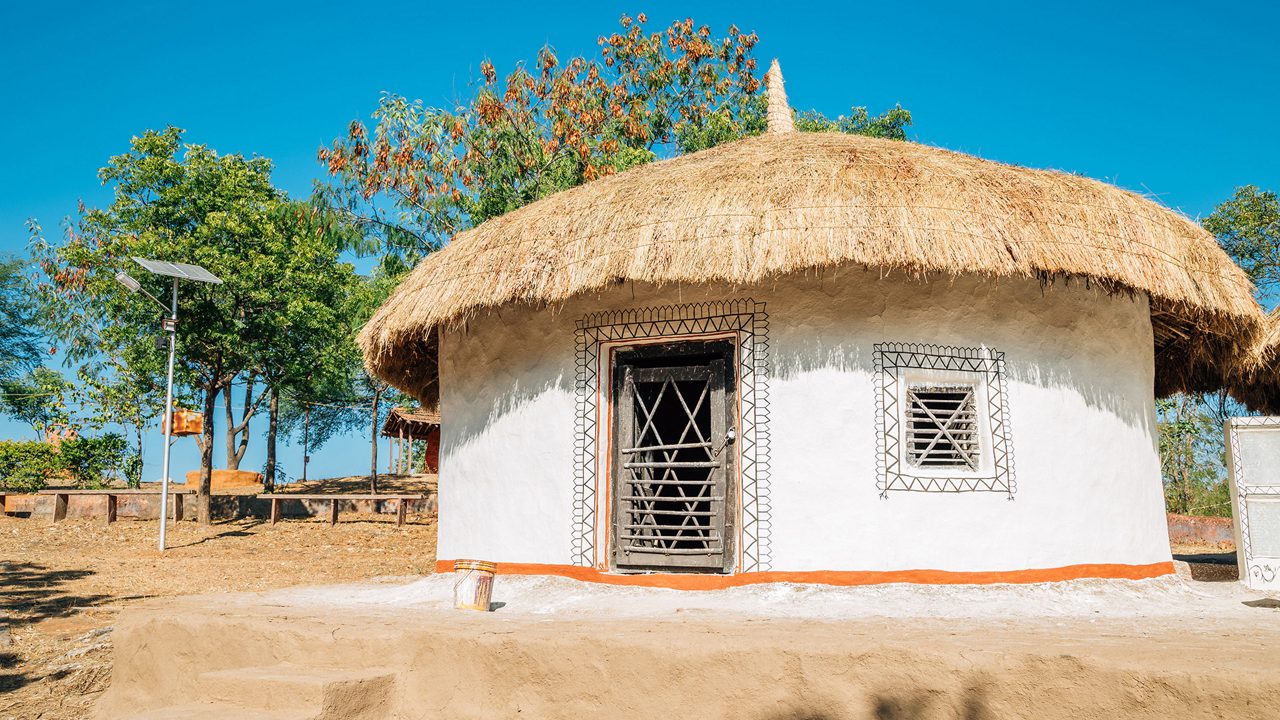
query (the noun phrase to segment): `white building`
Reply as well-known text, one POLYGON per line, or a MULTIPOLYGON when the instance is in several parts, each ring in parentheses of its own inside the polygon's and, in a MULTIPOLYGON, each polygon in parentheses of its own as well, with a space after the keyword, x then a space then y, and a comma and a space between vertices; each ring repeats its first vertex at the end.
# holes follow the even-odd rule
POLYGON ((622 173, 550 197, 461 234, 417 268, 367 326, 361 338, 372 371, 441 410, 439 559, 442 570, 461 557, 498 561, 499 572, 556 574, 608 582, 700 589, 779 580, 851 584, 878 582, 1026 582, 1086 577, 1145 578, 1172 572, 1156 444, 1154 397, 1182 389, 1212 389, 1264 320, 1248 279, 1197 224, 1143 197, 1079 176, 1013 167, 907 142, 792 131, 776 64, 769 74, 770 131, 764 135, 622 173))

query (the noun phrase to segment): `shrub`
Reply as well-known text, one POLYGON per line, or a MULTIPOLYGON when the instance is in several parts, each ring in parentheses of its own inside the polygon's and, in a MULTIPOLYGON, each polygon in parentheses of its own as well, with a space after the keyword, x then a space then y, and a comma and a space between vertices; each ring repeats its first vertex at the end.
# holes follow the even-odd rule
POLYGON ((33 441, 0 441, 0 487, 7 491, 19 491, 32 492, 42 489, 47 483, 49 477, 59 473, 64 469, 61 456, 52 446, 45 443, 33 441))
POLYGON ((102 487, 112 474, 119 475, 125 470, 126 458, 128 448, 127 443, 121 435, 110 433, 97 437, 84 437, 63 441, 59 451, 62 466, 69 474, 78 487, 102 487))

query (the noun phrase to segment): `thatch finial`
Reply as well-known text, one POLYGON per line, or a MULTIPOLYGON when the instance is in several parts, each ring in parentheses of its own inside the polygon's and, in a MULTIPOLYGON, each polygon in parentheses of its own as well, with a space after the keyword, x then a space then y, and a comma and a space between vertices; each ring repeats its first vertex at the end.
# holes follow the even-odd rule
POLYGON ((767 133, 784 133, 794 131, 794 123, 791 109, 787 101, 783 78, 778 61, 774 59, 765 77, 765 82, 767 90, 767 133))

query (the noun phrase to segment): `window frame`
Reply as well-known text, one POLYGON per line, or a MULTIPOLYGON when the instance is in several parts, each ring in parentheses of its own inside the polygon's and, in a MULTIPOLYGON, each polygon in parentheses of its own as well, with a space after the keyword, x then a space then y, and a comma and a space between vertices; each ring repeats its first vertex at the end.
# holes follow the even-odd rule
POLYGON ((1008 416, 1008 402, 1005 387, 1003 354, 989 347, 963 348, 919 344, 883 343, 875 345, 876 413, 878 468, 877 488, 884 499, 891 492, 941 492, 945 493, 988 492, 1005 493, 1011 500, 1016 490, 1008 416), (921 467, 911 464, 907 442, 909 401, 907 389, 918 385, 939 386, 968 385, 974 387, 974 401, 978 424, 978 462, 975 470, 964 466, 921 467))

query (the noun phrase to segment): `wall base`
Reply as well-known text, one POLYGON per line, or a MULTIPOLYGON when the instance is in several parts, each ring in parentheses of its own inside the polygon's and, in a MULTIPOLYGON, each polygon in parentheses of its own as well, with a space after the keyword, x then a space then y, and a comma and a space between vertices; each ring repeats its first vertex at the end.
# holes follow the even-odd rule
MULTIPOLYGON (((605 572, 595 568, 567 565, 499 562, 497 573, 509 575, 547 575, 605 584, 687 590, 718 590, 757 584, 782 582, 844 586, 856 586, 897 583, 952 585, 957 584, 1023 584, 1088 579, 1111 579, 1142 580, 1174 574, 1175 569, 1172 561, 1142 565, 1114 564, 1082 564, 1051 568, 1012 571, 962 572, 934 570, 872 571, 776 571, 745 573, 730 575, 657 573, 625 575, 605 572)), ((436 573, 453 572, 453 560, 438 560, 436 566, 436 573)))

